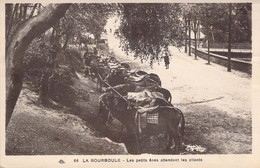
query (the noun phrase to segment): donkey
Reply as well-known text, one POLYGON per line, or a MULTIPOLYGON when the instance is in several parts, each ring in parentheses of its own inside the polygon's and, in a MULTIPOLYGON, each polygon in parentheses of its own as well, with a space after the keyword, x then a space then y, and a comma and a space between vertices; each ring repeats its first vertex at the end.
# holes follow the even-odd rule
MULTIPOLYGON (((111 114, 124 125, 127 131, 127 141, 125 142, 128 147, 129 151, 135 154, 139 154, 139 134, 137 125, 135 121, 136 112, 137 112, 135 108, 129 108, 129 103, 123 97, 119 97, 111 93, 107 93, 107 94, 102 101, 111 114)), ((166 130, 166 131, 169 136, 169 141, 164 151, 167 152, 171 151, 171 147, 173 144, 172 140, 174 139, 175 144, 174 153, 177 154, 180 152, 181 142, 181 136, 178 128, 181 121, 181 132, 184 132, 185 123, 183 114, 180 110, 174 107, 169 105, 170 106, 159 106, 154 109, 153 113, 158 111, 159 115, 159 124, 158 126, 162 129, 166 130)), ((98 112, 101 114, 104 112, 100 111, 98 112)))
POLYGON ((133 109, 128 108, 128 105, 126 101, 122 98, 120 98, 114 97, 113 93, 106 93, 102 95, 101 94, 99 101, 100 101, 99 114, 106 122, 106 126, 110 121, 112 116, 118 120, 123 124, 127 131, 127 137, 125 142, 126 146, 128 146, 129 153, 137 154, 139 153, 139 149, 138 132, 137 128, 135 125, 135 113, 133 109))

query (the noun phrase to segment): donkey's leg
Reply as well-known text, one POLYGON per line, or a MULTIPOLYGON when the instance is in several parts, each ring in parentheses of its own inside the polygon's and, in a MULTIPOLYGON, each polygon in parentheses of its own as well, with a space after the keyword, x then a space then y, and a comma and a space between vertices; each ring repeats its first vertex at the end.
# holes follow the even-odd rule
POLYGON ((139 154, 140 152, 139 140, 139 136, 138 129, 134 123, 130 125, 133 125, 131 126, 132 132, 132 136, 133 134, 135 140, 134 143, 135 141, 136 150, 136 154, 139 154))
POLYGON ((128 146, 129 153, 135 154, 139 154, 139 145, 138 138, 135 126, 134 124, 126 124, 125 126, 127 130, 127 138, 125 144, 126 142, 126 146, 128 146))
POLYGON ((175 154, 179 154, 180 153, 181 139, 180 133, 179 133, 178 129, 178 125, 177 125, 174 123, 172 123, 172 130, 175 144, 174 151, 175 154))
POLYGON ((166 133, 167 133, 169 137, 167 146, 165 147, 164 151, 168 153, 170 150, 171 152, 171 148, 173 144, 172 139, 173 141, 173 133, 171 129, 169 121, 166 121, 166 133))
POLYGON ((122 137, 124 128, 125 126, 123 124, 122 126, 119 133, 118 138, 118 142, 121 142, 122 137))
POLYGON ((140 142, 138 129, 135 125, 134 123, 135 133, 135 139, 137 147, 137 154, 141 153, 140 152, 140 147, 139 142, 139 140, 140 142))

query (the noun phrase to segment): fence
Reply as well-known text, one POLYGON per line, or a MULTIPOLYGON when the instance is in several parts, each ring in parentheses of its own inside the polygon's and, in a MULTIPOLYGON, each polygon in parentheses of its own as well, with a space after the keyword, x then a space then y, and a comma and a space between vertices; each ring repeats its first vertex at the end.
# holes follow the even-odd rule
MULTIPOLYGON (((231 46, 232 49, 252 49, 252 44, 250 43, 232 43, 231 46)), ((210 48, 214 48, 227 49, 228 47, 228 43, 210 43, 210 48)), ((202 46, 203 48, 207 48, 207 43, 203 43, 202 46)))
MULTIPOLYGON (((239 60, 232 58, 231 61, 231 68, 237 70, 247 73, 251 75, 252 73, 252 64, 249 62, 244 61, 240 60, 239 60)), ((227 67, 228 63, 228 58, 223 56, 211 53, 210 54, 210 61, 223 66, 227 67)), ((208 53, 200 50, 197 50, 197 56, 203 59, 207 60, 208 58, 208 53)), ((195 49, 192 47, 191 49, 192 53, 195 53, 195 49)))

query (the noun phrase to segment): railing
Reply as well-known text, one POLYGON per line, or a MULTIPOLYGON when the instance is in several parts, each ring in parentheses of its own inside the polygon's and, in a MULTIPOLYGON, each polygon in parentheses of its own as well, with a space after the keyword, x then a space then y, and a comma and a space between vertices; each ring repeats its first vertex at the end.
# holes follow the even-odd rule
MULTIPOLYGON (((237 70, 242 71, 240 72, 245 72, 251 75, 252 73, 252 63, 250 62, 245 61, 236 59, 235 58, 231 58, 231 68, 237 70)), ((228 65, 228 59, 227 57, 212 53, 210 53, 210 61, 223 66, 227 67, 228 65)), ((208 59, 208 53, 202 50, 197 50, 197 56, 206 60, 208 59)), ((192 53, 195 53, 195 51, 194 47, 191 48, 192 53)))
MULTIPOLYGON (((252 44, 250 43, 232 43, 231 46, 232 49, 252 49, 252 44)), ((214 48, 227 49, 228 47, 228 43, 210 43, 210 48, 214 48)), ((203 48, 207 48, 207 43, 203 43, 202 46, 203 48)))

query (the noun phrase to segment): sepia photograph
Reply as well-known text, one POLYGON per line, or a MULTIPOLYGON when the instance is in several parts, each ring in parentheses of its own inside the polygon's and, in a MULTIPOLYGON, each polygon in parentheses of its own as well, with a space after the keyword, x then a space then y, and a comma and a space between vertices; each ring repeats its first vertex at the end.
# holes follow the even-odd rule
MULTIPOLYGON (((226 161, 235 155, 246 160, 238 167, 246 165, 247 157, 255 156, 259 151, 254 150, 254 139, 254 130, 259 129, 259 125, 254 127, 254 123, 259 122, 259 114, 254 115, 258 106, 256 102, 259 98, 259 81, 256 77, 255 67, 259 67, 259 44, 254 44, 253 15, 256 19, 260 13, 254 13, 253 8, 256 3, 251 1, 239 2, 167 2, 98 2, 88 1, 72 3, 55 3, 51 2, 39 3, 6 2, 1 3, 1 24, 3 59, 1 74, 2 85, 4 90, 1 94, 1 144, 1 153, 4 157, 0 162, 0 167, 19 167, 12 158, 16 158, 20 164, 22 159, 33 156, 46 158, 50 155, 54 157, 53 162, 60 166, 68 164, 74 167, 91 165, 111 167, 119 165, 143 166, 144 163, 158 167, 162 166, 167 167, 187 163, 187 167, 192 163, 203 163, 204 157, 221 156, 226 161)), ((256 164, 251 163, 249 167, 260 167, 259 161, 255 160, 256 164)), ((230 160, 228 165, 236 164, 230 160)), ((39 167, 48 167, 47 163, 39 167)))

